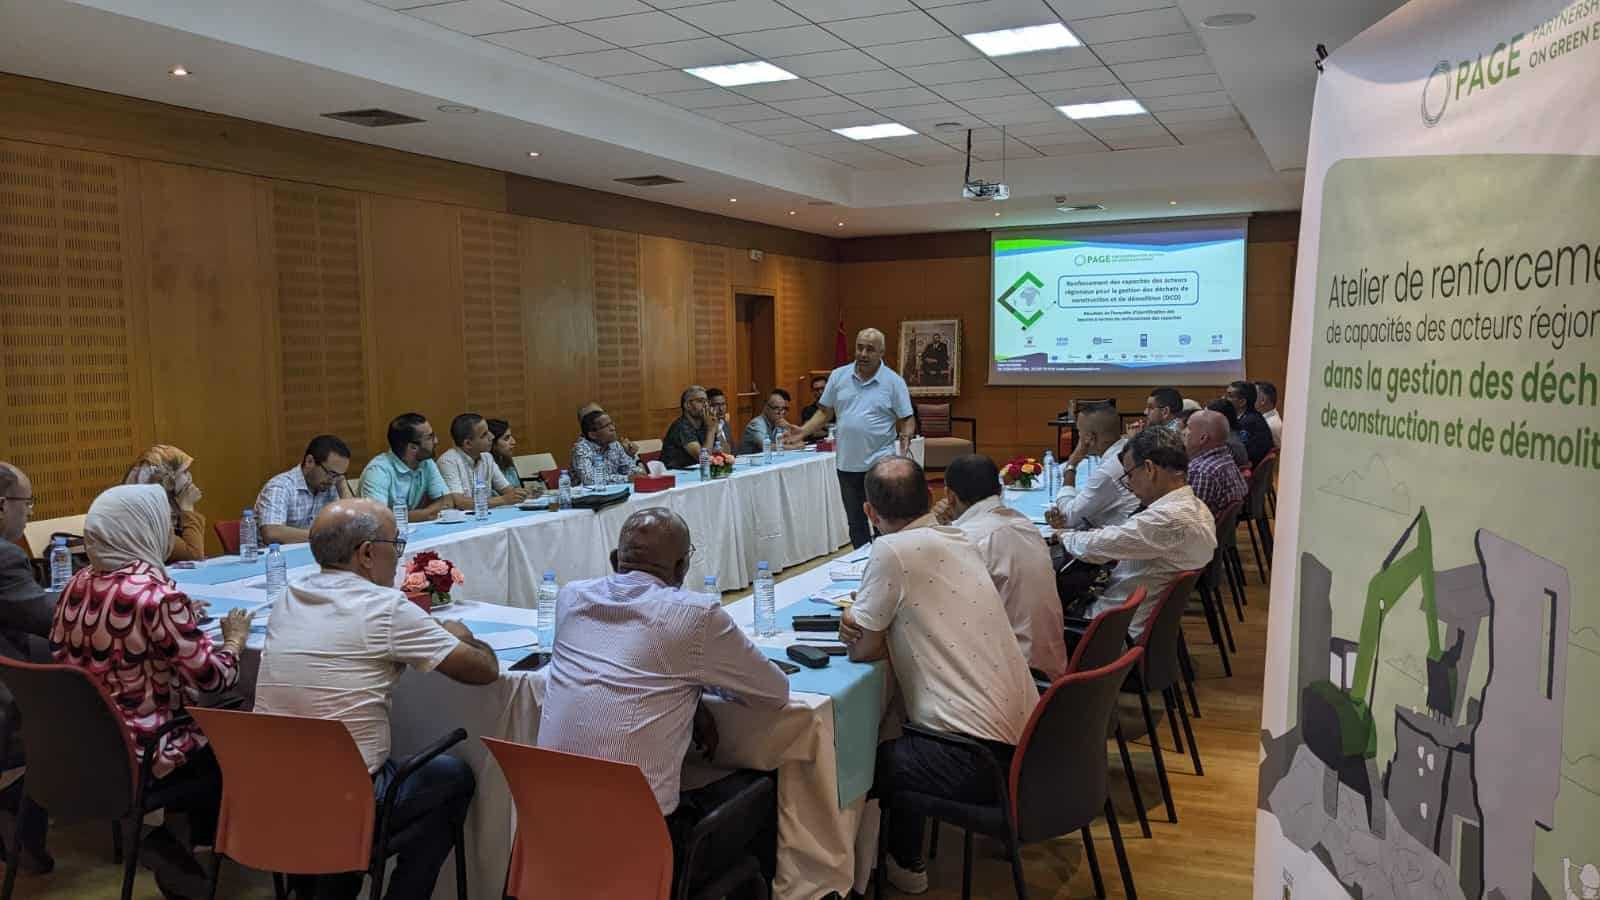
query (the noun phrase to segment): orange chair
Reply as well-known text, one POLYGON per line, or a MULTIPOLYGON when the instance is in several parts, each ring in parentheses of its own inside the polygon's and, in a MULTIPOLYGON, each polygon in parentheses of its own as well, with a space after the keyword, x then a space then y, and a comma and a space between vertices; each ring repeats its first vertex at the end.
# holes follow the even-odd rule
POLYGON ((664 819, 651 789, 638 767, 482 737, 507 779, 518 821, 504 895, 527 900, 550 897, 602 897, 620 900, 668 900, 672 888, 673 852, 664 819))
MULTIPOLYGON (((279 873, 314 875, 366 871, 372 880, 371 896, 381 898, 391 836, 387 822, 399 786, 419 766, 466 738, 466 731, 457 729, 405 762, 390 783, 380 810, 376 808, 372 782, 362 757, 346 726, 338 720, 205 709, 192 709, 213 747, 224 776, 215 852, 247 867, 273 872, 280 896, 284 896, 279 873)), ((456 823, 455 850, 458 898, 467 898, 463 823, 456 823)), ((213 897, 222 865, 213 868, 213 897)))
POLYGON ((214 532, 222 545, 225 555, 238 555, 240 551, 241 539, 240 534, 241 524, 240 520, 220 520, 213 523, 214 532))

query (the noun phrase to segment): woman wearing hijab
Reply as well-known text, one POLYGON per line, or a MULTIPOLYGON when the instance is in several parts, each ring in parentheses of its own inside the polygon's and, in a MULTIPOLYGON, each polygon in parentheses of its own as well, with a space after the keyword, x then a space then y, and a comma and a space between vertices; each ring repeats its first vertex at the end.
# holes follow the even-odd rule
POLYGON ((206 559, 204 534, 207 519, 194 508, 203 495, 192 477, 190 469, 194 460, 192 456, 172 445, 156 444, 147 449, 130 468, 124 478, 124 485, 152 484, 159 485, 164 489, 171 508, 171 529, 175 537, 168 557, 162 562, 197 561, 206 559))
MULTIPOLYGON (((237 683, 240 656, 250 629, 250 612, 235 608, 221 622, 222 645, 218 648, 199 626, 204 613, 168 576, 164 566, 175 540, 167 492, 159 485, 114 486, 95 499, 87 514, 83 535, 91 566, 75 574, 59 597, 50 637, 55 661, 84 669, 111 696, 142 757, 144 739, 166 725, 199 693, 225 690, 237 683)), ((199 728, 189 724, 170 731, 153 751, 152 775, 168 784, 208 785, 209 789, 194 791, 181 809, 189 814, 191 845, 211 845, 220 797, 220 772, 213 752, 199 728)), ((182 897, 205 896, 205 872, 164 825, 151 833, 143 843, 164 895, 182 897)))

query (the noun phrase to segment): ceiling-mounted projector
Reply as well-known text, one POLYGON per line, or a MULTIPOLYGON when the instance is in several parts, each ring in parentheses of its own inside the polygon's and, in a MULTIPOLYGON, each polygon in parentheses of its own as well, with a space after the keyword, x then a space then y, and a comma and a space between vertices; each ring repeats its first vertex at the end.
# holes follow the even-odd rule
POLYGON ((1002 152, 1002 176, 1000 180, 990 181, 971 178, 972 150, 972 130, 968 129, 966 147, 966 164, 962 194, 963 199, 981 202, 1009 200, 1009 187, 1003 182, 1005 165, 1004 128, 1001 132, 1002 152))

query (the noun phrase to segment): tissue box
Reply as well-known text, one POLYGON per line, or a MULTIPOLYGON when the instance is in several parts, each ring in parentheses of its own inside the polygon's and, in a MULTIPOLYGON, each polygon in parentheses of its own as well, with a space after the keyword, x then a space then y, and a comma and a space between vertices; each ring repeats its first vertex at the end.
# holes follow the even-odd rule
POLYGON ((669 474, 657 476, 635 476, 632 480, 634 493, 645 493, 656 492, 670 489, 674 487, 676 481, 675 476, 669 474))

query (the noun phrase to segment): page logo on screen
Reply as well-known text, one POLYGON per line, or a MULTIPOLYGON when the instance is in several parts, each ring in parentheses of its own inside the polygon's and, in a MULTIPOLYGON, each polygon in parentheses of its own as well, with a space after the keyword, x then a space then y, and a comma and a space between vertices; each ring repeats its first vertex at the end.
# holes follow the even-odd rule
POLYGON ((1450 91, 1449 77, 1453 68, 1449 61, 1443 59, 1437 63, 1424 83, 1421 100, 1421 117, 1426 127, 1432 127, 1442 120, 1449 101, 1450 91))
POLYGON ((1002 307, 1018 320, 1025 330, 1037 322, 1044 314, 1044 309, 1039 309, 1027 315, 1018 310, 1010 301, 1011 297, 1020 290, 1036 295, 1044 286, 1043 282, 1030 271, 1020 276, 995 302, 1002 307))

